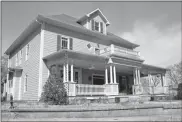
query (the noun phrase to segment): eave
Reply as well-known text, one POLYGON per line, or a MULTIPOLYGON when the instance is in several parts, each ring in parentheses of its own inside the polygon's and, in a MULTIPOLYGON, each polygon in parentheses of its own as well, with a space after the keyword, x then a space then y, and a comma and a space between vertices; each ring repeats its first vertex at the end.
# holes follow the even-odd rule
POLYGON ((38 15, 37 20, 43 22, 54 25, 55 26, 61 27, 64 28, 77 32, 90 36, 95 37, 101 40, 108 41, 112 43, 113 41, 113 43, 117 43, 121 45, 123 45, 123 47, 130 48, 135 48, 139 46, 139 45, 126 41, 123 38, 123 41, 120 39, 116 37, 111 37, 107 35, 106 35, 93 31, 90 30, 82 27, 76 26, 62 22, 48 17, 46 17, 42 15, 38 15))
POLYGON ((10 55, 12 51, 13 52, 19 45, 20 44, 25 40, 23 39, 26 39, 28 35, 32 33, 41 26, 40 25, 36 20, 33 20, 26 28, 11 45, 5 52, 5 54, 10 55))

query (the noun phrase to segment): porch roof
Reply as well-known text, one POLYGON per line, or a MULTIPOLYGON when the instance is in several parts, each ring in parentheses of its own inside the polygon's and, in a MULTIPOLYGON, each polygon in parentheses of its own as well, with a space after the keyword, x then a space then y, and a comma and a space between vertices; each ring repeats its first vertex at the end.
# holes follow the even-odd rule
POLYGON ((157 66, 155 66, 147 64, 142 64, 141 71, 142 72, 145 74, 145 73, 148 74, 148 73, 155 74, 162 73, 160 74, 165 74, 167 70, 168 72, 169 69, 157 66))
POLYGON ((14 67, 10 67, 8 68, 10 72, 18 71, 22 71, 24 69, 22 67, 18 66, 14 67))
POLYGON ((94 54, 85 53, 83 52, 70 50, 64 49, 63 49, 59 51, 51 54, 47 56, 43 57, 43 60, 52 60, 60 58, 64 58, 65 57, 65 53, 69 54, 68 55, 68 58, 75 59, 79 59, 88 61, 92 60, 90 61, 104 62, 108 60, 108 57, 98 55, 94 54))

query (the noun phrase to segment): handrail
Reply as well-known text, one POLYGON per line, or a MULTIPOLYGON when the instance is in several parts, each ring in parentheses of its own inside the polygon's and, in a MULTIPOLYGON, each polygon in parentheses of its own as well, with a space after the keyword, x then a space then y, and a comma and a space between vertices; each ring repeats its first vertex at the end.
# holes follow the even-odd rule
POLYGON ((123 53, 128 55, 137 56, 139 57, 140 56, 140 52, 138 51, 136 51, 122 47, 121 47, 111 44, 111 46, 109 46, 101 50, 100 51, 100 55, 106 55, 115 53, 119 52, 117 53, 123 53))
POLYGON ((104 95, 105 93, 105 85, 98 85, 84 84, 78 84, 76 85, 77 91, 77 95, 104 95))

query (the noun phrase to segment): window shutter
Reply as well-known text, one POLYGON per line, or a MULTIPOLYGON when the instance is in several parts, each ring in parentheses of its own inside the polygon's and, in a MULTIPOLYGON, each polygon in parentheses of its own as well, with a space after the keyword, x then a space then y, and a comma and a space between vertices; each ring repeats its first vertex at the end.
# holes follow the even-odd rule
POLYGON ((71 51, 72 49, 73 51, 73 38, 70 38, 70 41, 69 39, 70 43, 69 42, 70 45, 69 46, 71 51))
POLYGON ((58 52, 61 48, 61 36, 59 35, 57 35, 57 50, 58 52))
POLYGON ((103 23, 101 21, 100 24, 101 33, 103 33, 103 23))
POLYGON ((93 23, 91 23, 92 25, 92 30, 96 30, 94 28, 94 21, 93 18, 91 22, 93 23))

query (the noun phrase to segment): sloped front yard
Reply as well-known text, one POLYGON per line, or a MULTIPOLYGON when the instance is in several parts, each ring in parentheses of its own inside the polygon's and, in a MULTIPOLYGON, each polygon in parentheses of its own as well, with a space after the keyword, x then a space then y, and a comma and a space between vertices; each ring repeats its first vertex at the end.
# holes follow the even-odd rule
POLYGON ((174 101, 170 102, 154 102, 134 103, 128 103, 130 102, 122 103, 110 103, 106 104, 100 103, 89 103, 78 105, 47 105, 43 103, 33 103, 22 104, 24 103, 15 104, 15 109, 8 109, 9 105, 8 103, 4 104, 2 107, 2 116, 3 120, 19 118, 71 118, 92 118, 113 117, 121 117, 142 116, 163 115, 181 115, 181 111, 182 107, 181 101, 174 101))

